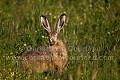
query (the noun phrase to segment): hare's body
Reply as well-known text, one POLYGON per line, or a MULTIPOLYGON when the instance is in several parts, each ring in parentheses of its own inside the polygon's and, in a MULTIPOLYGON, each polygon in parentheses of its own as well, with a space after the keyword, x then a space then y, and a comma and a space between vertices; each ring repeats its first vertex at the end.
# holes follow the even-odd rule
POLYGON ((67 58, 67 52, 65 47, 62 41, 58 40, 57 38, 58 34, 64 23, 65 19, 65 15, 64 14, 60 16, 57 27, 55 32, 53 32, 49 23, 45 16, 43 16, 41 17, 41 21, 43 25, 44 28, 48 31, 50 38, 50 44, 52 44, 46 47, 37 47, 32 49, 25 54, 26 55, 21 56, 20 61, 20 63, 24 68, 29 69, 30 73, 33 71, 40 73, 41 73, 47 70, 56 70, 61 74, 63 71, 65 64, 66 66, 67 58))

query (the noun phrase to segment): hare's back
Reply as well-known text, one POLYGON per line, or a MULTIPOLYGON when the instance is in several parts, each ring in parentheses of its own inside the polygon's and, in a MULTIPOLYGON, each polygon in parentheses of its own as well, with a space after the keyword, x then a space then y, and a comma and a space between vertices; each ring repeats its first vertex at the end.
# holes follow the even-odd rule
POLYGON ((40 61, 47 60, 47 58, 50 58, 52 54, 49 48, 50 47, 36 47, 32 49, 25 54, 26 55, 21 56, 21 60, 25 60, 34 61, 40 61))
POLYGON ((47 70, 50 65, 51 67, 51 60, 52 62, 51 55, 52 55, 50 51, 51 50, 46 50, 45 48, 47 47, 42 47, 40 50, 40 47, 35 47, 38 49, 35 50, 34 48, 27 52, 25 55, 21 56, 20 61, 19 61, 22 66, 27 69, 30 69, 36 72, 40 73, 47 70))

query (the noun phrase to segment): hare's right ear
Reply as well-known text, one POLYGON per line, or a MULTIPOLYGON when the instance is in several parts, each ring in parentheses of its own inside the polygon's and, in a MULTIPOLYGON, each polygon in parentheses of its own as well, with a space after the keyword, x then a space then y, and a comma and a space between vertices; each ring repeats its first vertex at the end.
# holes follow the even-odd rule
POLYGON ((60 31, 63 27, 65 23, 66 15, 64 14, 62 14, 59 19, 57 24, 56 31, 58 34, 60 31))
POLYGON ((42 15, 41 18, 41 22, 44 28, 45 29, 49 32, 47 33, 51 33, 52 31, 52 29, 49 23, 49 22, 46 17, 42 15))

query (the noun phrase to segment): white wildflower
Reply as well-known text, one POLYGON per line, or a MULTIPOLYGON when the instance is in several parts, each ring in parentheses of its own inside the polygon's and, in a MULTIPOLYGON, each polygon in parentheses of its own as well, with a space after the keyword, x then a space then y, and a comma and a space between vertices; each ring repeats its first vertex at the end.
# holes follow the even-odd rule
POLYGON ((110 32, 107 33, 110 34, 110 32))
POLYGON ((45 38, 45 36, 42 36, 42 38, 45 38))
POLYGON ((26 46, 26 44, 23 45, 26 46))

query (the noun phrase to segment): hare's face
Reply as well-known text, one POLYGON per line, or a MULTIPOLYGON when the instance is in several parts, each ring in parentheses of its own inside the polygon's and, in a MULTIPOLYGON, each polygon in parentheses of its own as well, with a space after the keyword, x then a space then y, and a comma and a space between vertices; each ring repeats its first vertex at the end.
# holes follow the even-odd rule
POLYGON ((56 44, 58 35, 56 32, 52 32, 51 34, 50 32, 49 38, 50 36, 49 40, 51 46, 52 45, 56 44))

